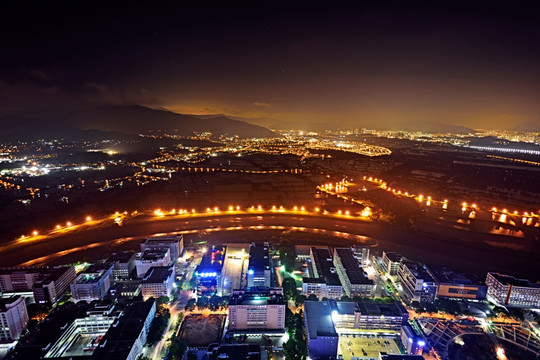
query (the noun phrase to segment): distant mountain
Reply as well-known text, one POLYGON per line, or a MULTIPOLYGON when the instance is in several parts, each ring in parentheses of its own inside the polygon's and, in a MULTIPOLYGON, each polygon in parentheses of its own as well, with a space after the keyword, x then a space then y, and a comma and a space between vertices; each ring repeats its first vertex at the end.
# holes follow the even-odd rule
POLYGON ((179 135, 189 136, 196 132, 211 132, 214 136, 225 135, 237 135, 242 138, 255 137, 270 137, 275 136, 274 132, 264 127, 237 120, 231 119, 223 115, 204 118, 170 112, 163 110, 156 110, 141 106, 106 106, 69 114, 57 114, 44 117, 29 117, 13 114, 0 116, 0 122, 2 129, 0 140, 30 140, 40 138, 58 138, 88 140, 111 139, 129 139, 138 134, 158 131, 173 132, 179 135))
POLYGON ((512 128, 511 130, 519 132, 540 132, 540 120, 538 121, 533 121, 522 123, 512 128))
POLYGON ((389 129, 392 130, 417 131, 428 133, 440 133, 467 134, 473 133, 477 132, 473 129, 462 126, 446 124, 442 123, 426 121, 419 121, 415 122, 410 122, 406 124, 396 125, 390 127, 389 129))

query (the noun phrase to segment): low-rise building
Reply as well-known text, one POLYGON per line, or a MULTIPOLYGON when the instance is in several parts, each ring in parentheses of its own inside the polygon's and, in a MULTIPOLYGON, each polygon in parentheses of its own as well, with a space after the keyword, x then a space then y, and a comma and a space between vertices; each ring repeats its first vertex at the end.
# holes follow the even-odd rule
POLYGON ((147 238, 141 245, 141 251, 167 249, 169 249, 170 257, 170 262, 176 263, 180 257, 183 252, 184 244, 183 235, 170 235, 166 236, 158 236, 147 238))
POLYGON ((306 328, 306 334, 308 349, 308 358, 316 360, 332 360, 336 359, 339 339, 338 333, 336 331, 332 317, 332 308, 328 301, 306 301, 304 304, 304 320, 306 328))
POLYGON ((408 312, 404 306, 399 302, 397 301, 389 303, 378 303, 363 301, 357 303, 358 305, 358 314, 356 318, 355 328, 360 329, 386 331, 395 332, 400 331, 402 325, 406 324, 409 316, 408 312))
POLYGON ((229 313, 229 331, 252 331, 259 330, 282 331, 285 327, 285 311, 286 305, 281 288, 251 288, 247 290, 235 290, 229 301, 228 309, 229 313))
POLYGON ((425 341, 423 336, 416 331, 408 322, 402 326, 401 333, 401 340, 406 350, 407 354, 421 355, 426 345, 426 341, 425 341))
POLYGON ((26 330, 29 318, 28 315, 25 301, 23 297, 19 296, 12 296, 12 297, 0 299, 0 342, 11 342, 19 339, 22 333, 26 330))
POLYGON ((343 294, 343 288, 338 276, 337 271, 333 263, 332 255, 327 248, 320 248, 312 247, 310 251, 311 255, 310 257, 311 269, 313 277, 303 279, 303 294, 307 296, 311 295, 315 295, 319 298, 327 298, 340 299, 343 294))
POLYGON ((114 253, 108 260, 109 263, 113 264, 113 274, 115 281, 124 280, 128 280, 136 266, 136 257, 134 251, 123 251, 114 253))
POLYGON ((152 297, 156 299, 163 296, 170 297, 173 290, 175 273, 174 266, 166 267, 151 267, 142 280, 141 288, 143 299, 146 300, 152 297))
POLYGON ((354 255, 354 256, 361 264, 363 266, 369 265, 371 263, 370 258, 370 248, 368 247, 363 247, 355 245, 351 248, 351 249, 354 255))
POLYGON ((484 300, 486 297, 487 291, 487 287, 475 274, 456 273, 450 268, 443 266, 429 264, 431 265, 424 265, 424 267, 436 282, 437 286, 437 298, 448 298, 465 299, 484 300))
POLYGON ((169 248, 159 248, 161 249, 146 250, 139 254, 136 259, 136 272, 138 278, 142 278, 148 271, 151 267, 168 266, 171 261, 170 252, 169 248))
POLYGON ((488 272, 486 279, 486 284, 488 288, 487 293, 487 299, 499 305, 524 308, 540 308, 540 283, 534 283, 525 279, 519 279, 512 276, 493 272, 488 272))
POLYGON ((112 281, 112 272, 113 266, 110 264, 102 264, 100 265, 93 265, 78 275, 74 282, 70 285, 71 287, 72 297, 74 302, 83 301, 91 302, 91 301, 104 299, 107 295, 112 281))
POLYGON ((268 354, 264 347, 256 344, 248 344, 244 343, 242 344, 212 344, 208 347, 206 357, 207 360, 264 360, 268 359, 268 354))
POLYGON ((367 274, 363 269, 361 264, 354 256, 352 251, 348 248, 334 248, 334 262, 337 273, 346 295, 351 298, 355 296, 370 297, 374 294, 376 285, 374 281, 368 278, 367 274))
POLYGON ((388 252, 384 251, 382 257, 382 265, 383 271, 384 271, 390 275, 397 275, 401 260, 403 259, 403 255, 393 252, 388 252))
POLYGON ((398 275, 402 289, 407 301, 430 302, 434 302, 437 292, 437 285, 435 281, 431 276, 420 264, 409 261, 401 261, 398 272, 398 275))
POLYGON ((250 247, 248 268, 247 275, 247 287, 271 287, 272 283, 272 275, 273 271, 272 266, 272 261, 269 255, 269 244, 265 243, 262 245, 257 245, 253 242, 250 247))

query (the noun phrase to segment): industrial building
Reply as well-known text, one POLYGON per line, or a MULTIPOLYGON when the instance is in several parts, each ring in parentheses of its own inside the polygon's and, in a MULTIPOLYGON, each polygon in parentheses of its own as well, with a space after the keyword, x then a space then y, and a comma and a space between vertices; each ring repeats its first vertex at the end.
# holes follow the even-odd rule
POLYGON ((111 285, 113 266, 110 264, 104 264, 100 265, 93 265, 78 275, 74 282, 70 285, 71 287, 73 302, 84 301, 90 302, 96 300, 102 300, 106 296, 111 285))
POLYGON ((350 248, 334 248, 334 262, 337 273, 345 294, 351 298, 355 296, 370 297, 374 294, 376 285, 374 281, 368 278, 367 274, 363 269, 361 264, 354 256, 350 248))
POLYGON ((142 280, 141 288, 143 299, 146 300, 152 297, 156 299, 163 296, 170 297, 173 290, 175 273, 174 266, 166 266, 164 267, 151 267, 142 280))
POLYGON ((382 257, 382 270, 390 275, 397 275, 401 260, 403 259, 403 255, 393 252, 385 252, 384 250, 382 257))
POLYGON ((138 278, 142 278, 148 271, 152 267, 163 266, 167 266, 171 263, 170 248, 160 248, 158 249, 149 249, 144 251, 137 256, 136 261, 136 272, 138 278))
POLYGON ((316 360, 331 360, 336 359, 337 355, 339 337, 336 331, 332 317, 332 308, 328 301, 306 301, 304 304, 304 320, 306 328, 306 334, 308 349, 308 358, 316 360))
POLYGON ((197 277, 197 292, 199 296, 203 295, 207 296, 220 295, 222 290, 222 274, 223 265, 226 254, 226 247, 219 245, 213 245, 205 252, 200 263, 195 272, 195 276, 197 277))
POLYGON ((407 323, 402 326, 401 331, 401 339, 402 343, 406 350, 407 354, 422 355, 424 349, 426 345, 426 341, 425 341, 423 336, 408 323, 407 323))
POLYGON ((419 264, 411 261, 401 261, 399 266, 398 275, 403 292, 406 298, 410 302, 414 301, 423 302, 432 302, 435 300, 437 292, 437 284, 430 274, 419 264))
POLYGON ((141 251, 152 250, 169 249, 170 257, 171 262, 176 263, 180 257, 183 252, 184 244, 183 235, 171 235, 167 236, 158 236, 147 238, 141 245, 141 251))
POLYGON ((229 301, 228 309, 229 313, 229 331, 282 331, 285 327, 285 311, 286 305, 281 288, 250 288, 247 290, 235 290, 229 301))
POLYGON ((303 294, 307 296, 314 294, 319 298, 327 298, 340 299, 343 293, 343 288, 333 262, 332 256, 330 252, 327 248, 321 248, 311 247, 310 252, 310 256, 311 270, 313 277, 303 279, 303 294))
POLYGON ((370 248, 368 247, 363 247, 355 245, 351 249, 354 255, 354 256, 361 264, 363 266, 369 265, 371 263, 370 258, 370 248))
POLYGON ((487 287, 476 275, 472 274, 457 273, 448 267, 429 264, 431 265, 424 265, 425 270, 430 274, 437 284, 437 298, 451 298, 462 299, 485 300, 487 292, 487 287))
POLYGON ((27 328, 29 318, 28 316, 26 304, 24 298, 20 296, 10 296, 12 297, 0 299, 0 342, 10 342, 18 340, 23 331, 27 328))
POLYGON ((493 272, 489 272, 486 277, 487 293, 487 299, 499 305, 505 306, 525 308, 540 308, 540 283, 534 283, 525 279, 519 279, 512 276, 493 272))
POLYGON ((272 275, 273 271, 272 264, 272 260, 269 254, 269 244, 265 242, 263 245, 256 245, 254 242, 250 245, 248 270, 247 275, 247 287, 272 287, 272 275))

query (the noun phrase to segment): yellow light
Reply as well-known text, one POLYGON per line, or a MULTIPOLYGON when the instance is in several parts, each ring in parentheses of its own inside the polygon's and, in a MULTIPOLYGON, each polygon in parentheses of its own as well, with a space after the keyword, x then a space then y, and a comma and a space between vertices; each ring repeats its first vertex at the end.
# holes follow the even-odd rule
POLYGON ((72 223, 68 221, 66 224, 68 227, 73 225, 72 224, 72 223))
POLYGON ((305 211, 305 207, 303 205, 301 208, 301 211, 305 211))
POLYGON ((496 209, 498 208, 494 207, 493 206, 492 211, 496 212, 498 210, 496 209))
POLYGON ((294 210, 297 211, 298 209, 298 207, 296 206, 294 206, 294 210))
POLYGON ((236 206, 236 210, 240 210, 240 206, 236 206))
POLYGON ((56 225, 56 229, 60 229, 61 227, 61 225, 56 225))
POLYGON ((38 231, 33 231, 32 235, 33 233, 33 236, 37 236, 38 235, 38 231))
POLYGON ((234 207, 233 209, 233 206, 229 206, 228 210, 231 211, 233 211, 234 207))
POLYGON ((89 216, 87 216, 86 219, 86 221, 90 221, 93 219, 89 216))
POLYGON ((219 211, 219 208, 218 207, 214 207, 214 211, 217 211, 215 212, 219 211))
POLYGON ((350 212, 348 211, 345 212, 346 215, 350 215, 350 212))
POLYGON ((258 210, 262 210, 262 206, 260 205, 258 205, 258 210))

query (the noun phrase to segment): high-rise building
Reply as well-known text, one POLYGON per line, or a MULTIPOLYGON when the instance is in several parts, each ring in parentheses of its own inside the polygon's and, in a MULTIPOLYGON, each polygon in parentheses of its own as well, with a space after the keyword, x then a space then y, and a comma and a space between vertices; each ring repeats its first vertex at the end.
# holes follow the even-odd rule
POLYGON ((249 262, 247 274, 247 287, 271 287, 272 283, 272 262, 269 253, 269 244, 265 242, 262 246, 252 243, 250 247, 249 258, 249 262))
POLYGON ((376 285, 374 281, 368 278, 367 274, 363 269, 361 264, 354 256, 350 248, 334 248, 334 264, 345 294, 351 298, 355 296, 370 297, 374 294, 376 285))
POLYGON ((156 299, 163 296, 170 297, 173 289, 175 273, 174 266, 164 267, 151 267, 142 280, 141 288, 143 299, 146 300, 152 297, 156 299))
POLYGON ((135 262, 137 277, 142 278, 148 271, 152 267, 169 266, 171 262, 170 249, 168 248, 161 248, 157 249, 150 249, 146 250, 139 254, 138 254, 135 262))
POLYGON ((431 276, 420 264, 409 261, 402 261, 399 266, 398 275, 403 292, 406 298, 410 302, 414 301, 423 302, 434 302, 437 292, 437 285, 435 281, 431 276))
POLYGON ((183 251, 184 245, 183 235, 170 235, 168 236, 158 236, 147 238, 144 243, 141 244, 141 251, 165 249, 165 248, 169 249, 171 262, 176 263, 181 255, 183 251))
POLYGON ((261 330, 282 331, 285 327, 285 309, 286 305, 281 288, 251 288, 247 290, 235 290, 229 301, 228 309, 229 313, 229 331, 250 331, 261 330))
POLYGON ((73 300, 74 302, 83 301, 91 302, 91 301, 104 299, 107 294, 112 282, 112 276, 113 266, 110 264, 103 264, 99 265, 93 265, 88 268, 77 276, 75 280, 71 285, 71 289, 73 300))
POLYGON ((540 308, 540 283, 534 283, 525 279, 519 279, 512 276, 493 272, 488 272, 486 279, 486 285, 488 286, 487 295, 487 299, 499 305, 524 308, 540 308))
POLYGON ((28 315, 25 301, 23 297, 17 295, 7 298, 0 298, 0 342, 11 342, 19 339, 20 335, 26 330, 29 318, 28 315))

